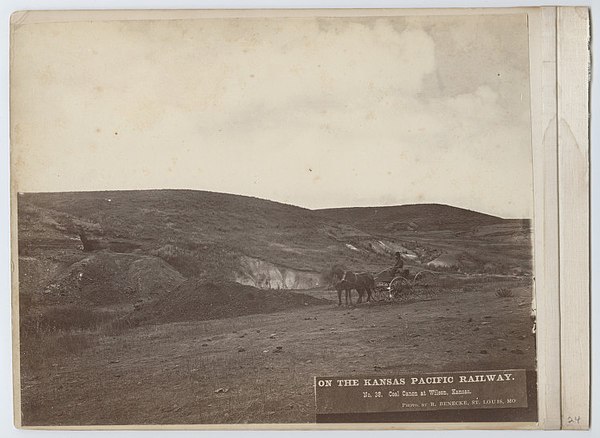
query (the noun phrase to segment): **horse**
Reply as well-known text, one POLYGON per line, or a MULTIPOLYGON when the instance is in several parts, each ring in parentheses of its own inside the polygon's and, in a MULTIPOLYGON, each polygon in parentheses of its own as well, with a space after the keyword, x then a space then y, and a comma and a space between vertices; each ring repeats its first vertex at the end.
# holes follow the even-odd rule
POLYGON ((345 293, 345 299, 347 306, 349 301, 352 306, 351 290, 355 288, 356 284, 356 274, 350 271, 344 271, 342 278, 340 281, 335 282, 334 287, 337 292, 338 296, 338 306, 342 306, 342 299, 341 301, 342 291, 346 292, 345 293))
POLYGON ((356 289, 359 295, 358 303, 361 303, 364 296, 366 292, 366 301, 370 302, 372 298, 372 295, 375 289, 375 281, 373 275, 366 272, 356 274, 357 281, 356 284, 356 289))
POLYGON ((346 305, 352 305, 352 301, 351 292, 355 288, 359 296, 358 299, 357 304, 362 302, 365 292, 367 295, 367 302, 371 301, 373 291, 374 291, 375 282, 373 276, 368 273, 355 273, 351 271, 344 271, 342 279, 334 284, 334 287, 338 294, 338 305, 341 306, 343 301, 341 299, 342 291, 345 292, 346 305))

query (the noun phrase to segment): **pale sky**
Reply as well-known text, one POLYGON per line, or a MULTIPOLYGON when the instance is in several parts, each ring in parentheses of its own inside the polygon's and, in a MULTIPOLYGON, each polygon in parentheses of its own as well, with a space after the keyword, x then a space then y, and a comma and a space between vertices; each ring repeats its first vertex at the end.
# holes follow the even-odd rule
POLYGON ((311 208, 388 205, 428 202, 443 203, 507 217, 532 217, 532 173, 527 24, 525 15, 473 15, 351 18, 221 19, 52 23, 21 25, 13 31, 12 130, 13 173, 18 191, 60 191, 159 188, 185 188, 244 194, 311 208))

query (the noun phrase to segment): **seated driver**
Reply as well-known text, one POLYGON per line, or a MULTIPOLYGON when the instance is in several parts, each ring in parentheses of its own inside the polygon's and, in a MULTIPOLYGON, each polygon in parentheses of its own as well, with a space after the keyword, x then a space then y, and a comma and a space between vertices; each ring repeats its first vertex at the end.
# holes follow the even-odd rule
POLYGON ((404 264, 402 256, 400 252, 396 252, 395 255, 396 261, 392 269, 391 270, 392 276, 395 276, 401 274, 404 264))

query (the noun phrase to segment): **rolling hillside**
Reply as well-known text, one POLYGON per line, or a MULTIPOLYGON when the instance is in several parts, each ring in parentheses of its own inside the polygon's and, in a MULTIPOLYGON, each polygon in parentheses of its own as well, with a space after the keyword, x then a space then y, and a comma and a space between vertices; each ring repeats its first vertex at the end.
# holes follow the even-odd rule
MULTIPOLYGON (((143 191, 95 192, 33 194, 19 195, 19 224, 20 246, 24 252, 56 246, 78 247, 77 231, 83 229, 90 238, 98 240, 100 245, 118 252, 140 251, 146 253, 157 250, 161 255, 166 252, 203 254, 217 257, 220 266, 232 264, 229 256, 239 257, 243 255, 302 270, 316 270, 333 255, 344 257, 345 247, 339 240, 349 236, 360 236, 365 234, 357 229, 322 218, 309 210, 289 205, 249 197, 208 192, 179 190, 143 191)), ((207 270, 219 267, 207 266, 207 270)), ((208 257, 206 263, 211 263, 208 257)))
POLYGON ((385 207, 312 210, 251 197, 209 192, 182 190, 132 191, 20 194, 18 200, 20 280, 22 293, 42 292, 45 300, 76 302, 80 300, 105 304, 132 303, 155 298, 189 278, 234 282, 263 289, 306 289, 324 286, 321 275, 336 263, 352 270, 377 272, 392 265, 392 253, 402 252, 409 267, 436 269, 452 268, 476 272, 485 269, 497 272, 531 269, 530 229, 526 221, 507 220, 475 212, 442 205, 415 205, 385 207))
MULTIPOLYGON (((510 223, 516 220, 509 220, 490 215, 456 207, 439 204, 413 204, 397 206, 344 208, 325 209, 319 210, 320 216, 334 220, 342 220, 348 224, 370 233, 387 235, 399 231, 469 231, 478 227, 510 223)), ((515 221, 520 224, 524 222, 520 220, 515 221)))

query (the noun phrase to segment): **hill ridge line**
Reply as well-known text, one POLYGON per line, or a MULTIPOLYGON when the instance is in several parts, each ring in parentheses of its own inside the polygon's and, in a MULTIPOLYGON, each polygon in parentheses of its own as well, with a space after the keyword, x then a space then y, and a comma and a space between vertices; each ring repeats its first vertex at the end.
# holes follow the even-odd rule
POLYGON ((386 205, 349 206, 335 207, 311 208, 291 203, 274 200, 257 196, 208 190, 180 188, 174 189, 160 189, 151 188, 147 189, 119 189, 97 190, 78 190, 58 191, 36 192, 18 192, 17 196, 38 195, 47 195, 54 196, 62 194, 74 195, 95 194, 112 194, 157 193, 161 192, 166 193, 170 192, 181 193, 203 194, 218 195, 230 197, 261 201, 300 209, 304 211, 319 213, 342 211, 372 210, 377 209, 385 210, 415 207, 421 208, 432 207, 440 207, 487 216, 493 218, 503 220, 520 220, 531 221, 531 218, 507 218, 480 211, 448 204, 433 202, 386 205))

